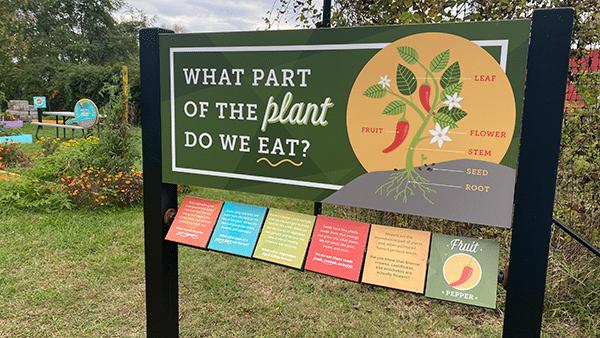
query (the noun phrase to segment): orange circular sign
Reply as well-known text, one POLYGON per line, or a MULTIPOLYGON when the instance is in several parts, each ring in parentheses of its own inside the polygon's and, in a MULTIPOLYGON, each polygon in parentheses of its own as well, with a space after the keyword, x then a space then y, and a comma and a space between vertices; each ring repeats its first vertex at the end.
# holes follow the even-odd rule
POLYGON ((459 159, 471 159, 499 163, 505 155, 513 137, 516 114, 514 95, 508 79, 498 62, 485 50, 475 43, 458 36, 442 33, 422 33, 400 39, 381 50, 366 64, 355 81, 349 99, 347 114, 348 135, 353 149, 362 166, 369 172, 407 168, 459 159))

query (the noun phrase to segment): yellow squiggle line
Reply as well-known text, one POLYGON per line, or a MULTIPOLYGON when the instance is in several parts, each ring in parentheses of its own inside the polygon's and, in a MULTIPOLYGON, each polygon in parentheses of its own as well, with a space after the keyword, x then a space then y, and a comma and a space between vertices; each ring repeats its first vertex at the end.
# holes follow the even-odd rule
POLYGON ((272 167, 276 167, 283 163, 284 162, 288 162, 295 166, 299 167, 299 166, 303 165, 303 162, 298 163, 298 164, 294 162, 289 159, 284 159, 275 164, 271 163, 272 162, 268 159, 264 157, 257 160, 257 163, 264 160, 268 162, 268 164, 272 166, 272 167))

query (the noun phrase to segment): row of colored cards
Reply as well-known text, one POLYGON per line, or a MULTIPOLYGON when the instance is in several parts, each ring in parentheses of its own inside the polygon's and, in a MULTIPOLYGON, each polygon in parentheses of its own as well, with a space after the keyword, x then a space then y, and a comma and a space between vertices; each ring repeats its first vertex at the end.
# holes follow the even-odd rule
POLYGON ((499 248, 499 242, 435 234, 429 232, 357 222, 329 217, 308 215, 282 210, 229 202, 221 202, 186 196, 165 239, 183 244, 262 260, 298 269, 303 269, 353 281, 424 294, 428 297, 492 308, 496 308, 496 294, 499 248))

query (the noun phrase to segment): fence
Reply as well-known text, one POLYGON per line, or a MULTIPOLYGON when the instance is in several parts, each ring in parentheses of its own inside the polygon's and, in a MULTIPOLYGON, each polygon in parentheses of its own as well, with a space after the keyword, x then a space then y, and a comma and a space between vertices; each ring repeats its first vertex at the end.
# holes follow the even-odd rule
POLYGON ((597 107, 598 95, 600 95, 600 88, 598 75, 600 71, 600 50, 588 50, 586 54, 580 57, 572 56, 569 62, 570 72, 568 78, 566 95, 565 99, 570 107, 580 107, 590 108, 597 107))

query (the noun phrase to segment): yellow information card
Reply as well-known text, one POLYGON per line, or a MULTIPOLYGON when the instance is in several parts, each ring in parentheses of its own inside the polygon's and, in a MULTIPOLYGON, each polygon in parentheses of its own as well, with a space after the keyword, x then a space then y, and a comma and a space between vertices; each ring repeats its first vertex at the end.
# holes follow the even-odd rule
POLYGON ((372 224, 362 278, 362 282, 370 284, 419 293, 424 293, 425 281, 431 234, 430 232, 376 225, 372 224))

